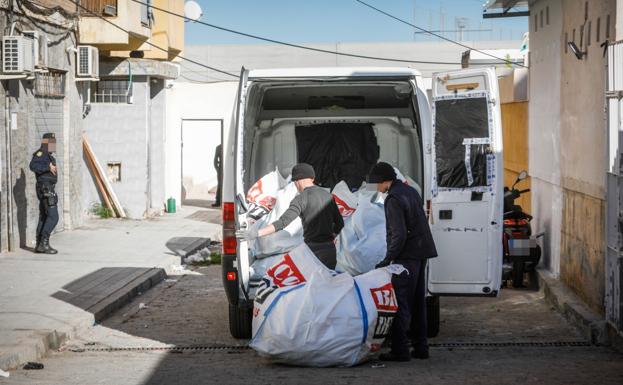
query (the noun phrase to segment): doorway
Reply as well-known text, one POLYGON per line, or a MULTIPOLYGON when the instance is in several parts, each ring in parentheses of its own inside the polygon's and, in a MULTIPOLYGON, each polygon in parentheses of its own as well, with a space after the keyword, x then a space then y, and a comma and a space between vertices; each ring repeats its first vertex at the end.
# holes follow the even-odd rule
POLYGON ((182 205, 188 205, 204 207, 209 207, 215 200, 218 183, 217 172, 213 164, 215 155, 216 147, 222 143, 223 119, 183 119, 182 124, 182 151, 181 162, 182 184, 181 189, 182 205))

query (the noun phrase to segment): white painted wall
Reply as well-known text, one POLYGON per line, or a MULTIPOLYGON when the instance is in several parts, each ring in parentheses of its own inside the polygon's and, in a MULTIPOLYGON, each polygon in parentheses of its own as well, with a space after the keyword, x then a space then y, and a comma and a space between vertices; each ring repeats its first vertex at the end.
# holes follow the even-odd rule
POLYGON ((540 28, 535 32, 533 16, 530 20, 530 65, 529 88, 529 173, 532 178, 532 192, 533 230, 538 233, 544 230, 543 264, 553 275, 558 276, 560 269, 560 239, 563 201, 560 170, 560 134, 561 60, 562 6, 561 0, 540 0, 530 5, 531 13, 535 14, 549 5, 550 24, 540 28))
MULTIPOLYGON (((233 113, 238 85, 237 81, 204 84, 175 82, 166 90, 168 100, 166 117, 167 121, 165 145, 166 156, 165 177, 165 197, 175 197, 178 207, 181 203, 182 172, 181 155, 181 143, 182 123, 184 119, 190 119, 223 120, 224 127, 229 127, 233 113)), ((196 162, 204 164, 207 170, 213 171, 213 152, 207 153, 203 156, 198 156, 196 162)), ((212 151, 220 141, 220 137, 213 137, 204 147, 212 151)))
POLYGON ((186 200, 192 199, 205 200, 214 200, 218 182, 216 169, 213 166, 213 161, 217 145, 221 143, 221 120, 182 120, 182 138, 183 142, 182 155, 182 174, 185 197, 186 200))

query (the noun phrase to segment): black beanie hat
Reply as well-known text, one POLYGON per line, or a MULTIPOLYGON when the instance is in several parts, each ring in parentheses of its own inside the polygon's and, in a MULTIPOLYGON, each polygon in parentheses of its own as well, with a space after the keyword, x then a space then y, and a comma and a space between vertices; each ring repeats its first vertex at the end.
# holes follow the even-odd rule
POLYGON ((397 176, 395 171, 393 167, 389 164, 384 162, 379 162, 372 167, 369 174, 368 179, 368 183, 381 183, 387 181, 392 181, 396 180, 397 176))
POLYGON ((300 163, 295 165, 292 169, 292 181, 295 181, 308 178, 315 179, 315 174, 314 170, 312 166, 306 163, 300 163))

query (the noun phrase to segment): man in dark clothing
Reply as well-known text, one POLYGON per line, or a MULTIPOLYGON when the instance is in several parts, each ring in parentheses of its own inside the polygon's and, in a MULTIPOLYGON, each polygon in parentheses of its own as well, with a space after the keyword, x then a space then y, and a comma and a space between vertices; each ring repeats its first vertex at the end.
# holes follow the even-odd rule
POLYGON ((211 207, 221 207, 221 195, 222 173, 222 146, 220 143, 216 148, 213 163, 215 168, 217 172, 217 189, 215 199, 215 203, 211 207))
POLYGON ((392 263, 400 264, 408 270, 391 278, 398 302, 398 310, 393 322, 391 332, 391 352, 381 355, 380 359, 387 361, 409 361, 411 357, 425 359, 429 357, 427 339, 426 308, 426 283, 425 276, 427 259, 438 256, 423 207, 422 198, 415 189, 398 180, 392 166, 381 161, 371 169, 368 181, 376 186, 377 191, 389 194, 384 203, 385 208, 387 235, 387 251, 385 259, 376 267, 386 266, 392 263), (411 328, 413 350, 410 356, 407 333, 411 328))
POLYGON ((250 231, 246 233, 246 238, 250 240, 282 230, 298 217, 301 217, 303 228, 304 241, 324 265, 333 270, 336 264, 336 251, 334 239, 344 226, 343 219, 331 194, 314 184, 315 174, 312 165, 301 163, 294 166, 292 170, 292 178, 300 194, 295 197, 288 208, 278 220, 254 233, 250 231))
POLYGON ((56 142, 54 133, 47 133, 43 135, 41 147, 35 152, 29 166, 36 176, 36 191, 39 202, 39 219, 36 236, 36 244, 35 253, 57 254, 57 250, 53 249, 50 245, 49 238, 59 219, 57 206, 58 198, 55 192, 55 185, 57 182, 57 171, 56 161, 53 155, 56 149, 56 142))

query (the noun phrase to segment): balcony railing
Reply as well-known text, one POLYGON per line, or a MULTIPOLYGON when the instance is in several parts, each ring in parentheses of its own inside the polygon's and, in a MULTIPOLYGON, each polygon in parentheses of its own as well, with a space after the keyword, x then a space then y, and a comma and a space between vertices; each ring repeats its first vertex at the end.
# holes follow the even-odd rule
POLYGON ((116 16, 117 12, 117 0, 80 0, 81 7, 86 8, 86 10, 82 9, 83 16, 93 16, 89 13, 92 13, 102 16, 116 16))

